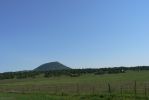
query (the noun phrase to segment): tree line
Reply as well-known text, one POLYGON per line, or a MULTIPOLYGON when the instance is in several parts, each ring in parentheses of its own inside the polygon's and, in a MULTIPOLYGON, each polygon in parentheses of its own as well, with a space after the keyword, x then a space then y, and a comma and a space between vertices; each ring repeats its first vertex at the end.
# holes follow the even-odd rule
POLYGON ((135 67, 119 67, 109 68, 89 69, 90 68, 86 69, 76 69, 62 70, 46 71, 26 71, 14 72, 10 72, 0 73, 0 80, 7 79, 20 79, 31 78, 35 78, 39 76, 40 75, 42 75, 47 78, 50 77, 56 76, 56 77, 64 75, 72 77, 77 77, 84 74, 93 74, 97 75, 110 74, 125 73, 128 70, 138 71, 145 70, 149 70, 149 66, 139 66, 135 67))

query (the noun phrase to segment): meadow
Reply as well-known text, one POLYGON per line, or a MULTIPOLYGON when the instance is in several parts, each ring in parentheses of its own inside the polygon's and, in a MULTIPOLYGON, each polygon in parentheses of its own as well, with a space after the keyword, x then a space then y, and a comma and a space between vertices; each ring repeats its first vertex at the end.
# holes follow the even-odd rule
POLYGON ((78 77, 63 76, 46 78, 41 75, 40 74, 37 78, 17 79, 10 79, 0 80, 0 100, 148 100, 149 92, 149 71, 127 71, 126 73, 110 74, 99 75, 91 74, 85 74, 78 77))

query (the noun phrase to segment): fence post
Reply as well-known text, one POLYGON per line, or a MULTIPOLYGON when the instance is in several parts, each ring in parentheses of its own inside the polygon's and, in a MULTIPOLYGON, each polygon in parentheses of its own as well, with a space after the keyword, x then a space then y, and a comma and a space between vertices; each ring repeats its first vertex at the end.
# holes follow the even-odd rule
POLYGON ((79 88, 79 84, 76 84, 76 91, 79 96, 80 91, 79 88))
POLYGON ((146 99, 147 99, 147 86, 145 84, 144 90, 144 94, 146 99))
POLYGON ((55 87, 55 94, 57 94, 58 90, 57 84, 55 87))
POLYGON ((123 93, 123 89, 121 85, 120 87, 120 91, 121 97, 123 93))
POLYGON ((134 83, 134 93, 136 97, 137 91, 137 84, 135 80, 134 83))
POLYGON ((61 89, 61 95, 64 96, 64 91, 62 86, 61 89))
POLYGON ((147 91, 146 86, 145 84, 145 97, 147 95, 147 91))
POLYGON ((95 87, 93 85, 92 90, 92 94, 95 95, 95 87))
POLYGON ((111 87, 109 83, 108 84, 108 93, 112 94, 111 93, 111 87))

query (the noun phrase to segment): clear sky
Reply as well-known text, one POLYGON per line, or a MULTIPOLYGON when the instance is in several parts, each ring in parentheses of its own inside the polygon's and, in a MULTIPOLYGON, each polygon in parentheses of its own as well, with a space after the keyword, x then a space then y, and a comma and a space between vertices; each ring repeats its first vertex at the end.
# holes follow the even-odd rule
POLYGON ((58 61, 64 64, 73 68, 90 68, 124 66, 149 65, 149 4, 149 0, 0 0, 0 72, 21 70, 32 69, 43 63, 54 61, 58 61))

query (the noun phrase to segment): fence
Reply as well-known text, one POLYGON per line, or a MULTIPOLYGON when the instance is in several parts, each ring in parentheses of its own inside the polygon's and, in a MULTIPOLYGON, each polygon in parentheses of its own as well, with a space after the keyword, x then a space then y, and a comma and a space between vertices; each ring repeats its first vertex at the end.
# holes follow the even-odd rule
POLYGON ((149 94, 149 82, 144 82, 130 81, 132 82, 128 82, 110 83, 107 82, 103 83, 86 83, 78 84, 80 83, 74 84, 68 84, 50 85, 18 85, 14 86, 0 85, 0 92, 6 92, 23 93, 28 93, 39 92, 55 94, 79 94, 77 95, 86 94, 95 94, 93 95, 100 94, 120 94, 121 96, 125 94, 130 94, 135 96, 140 95, 148 96, 149 94))

